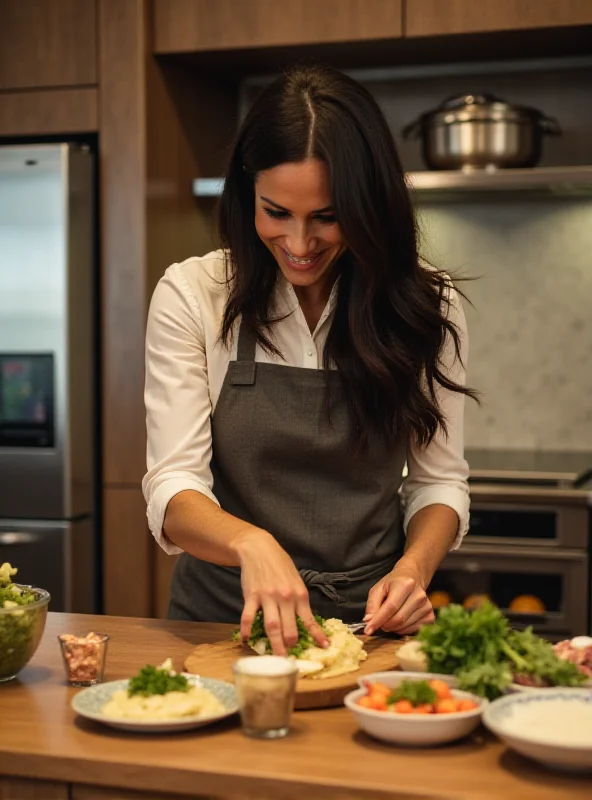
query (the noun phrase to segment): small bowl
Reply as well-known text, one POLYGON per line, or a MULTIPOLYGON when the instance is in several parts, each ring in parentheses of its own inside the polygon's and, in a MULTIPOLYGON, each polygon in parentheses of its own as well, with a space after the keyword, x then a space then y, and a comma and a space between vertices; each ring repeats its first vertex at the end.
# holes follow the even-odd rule
MULTIPOLYGON (((468 711, 454 712, 446 714, 408 715, 366 709, 358 705, 357 701, 366 693, 364 687, 349 693, 344 700, 346 707, 351 711, 359 725, 367 734, 383 741, 400 745, 413 746, 430 746, 447 743, 467 736, 478 727, 483 710, 488 704, 487 700, 453 688, 451 693, 455 698, 472 700, 478 704, 478 708, 468 711)), ((427 673, 381 672, 368 675, 362 681, 383 683, 390 688, 395 688, 404 680, 429 680, 437 678, 444 681, 452 687, 457 683, 453 676, 427 673)))
POLYGON ((50 595, 46 590, 19 584, 14 584, 18 587, 35 594, 37 599, 32 603, 14 608, 0 608, 0 682, 8 681, 14 678, 28 663, 36 651, 44 632, 50 595))
POLYGON ((483 723, 510 748, 551 768, 574 771, 592 771, 592 738, 589 733, 584 732, 579 736, 583 714, 592 721, 592 690, 571 688, 565 689, 556 688, 529 692, 511 694, 496 700, 484 711, 483 723))

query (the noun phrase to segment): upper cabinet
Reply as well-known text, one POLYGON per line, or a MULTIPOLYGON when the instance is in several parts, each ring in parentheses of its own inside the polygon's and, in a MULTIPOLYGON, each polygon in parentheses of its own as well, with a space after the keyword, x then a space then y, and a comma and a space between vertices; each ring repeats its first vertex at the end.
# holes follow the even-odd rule
POLYGON ((592 24, 592 0, 488 0, 484 2, 477 0, 405 0, 405 36, 410 37, 462 34, 586 25, 592 24))
POLYGON ((96 41, 96 0, 0 0, 0 90, 13 90, 50 87, 62 87, 92 85, 97 84, 96 41))
POLYGON ((346 42, 396 38, 402 36, 402 0, 301 0, 284 3, 277 0, 162 0, 154 0, 154 37, 156 53, 191 52, 346 42))

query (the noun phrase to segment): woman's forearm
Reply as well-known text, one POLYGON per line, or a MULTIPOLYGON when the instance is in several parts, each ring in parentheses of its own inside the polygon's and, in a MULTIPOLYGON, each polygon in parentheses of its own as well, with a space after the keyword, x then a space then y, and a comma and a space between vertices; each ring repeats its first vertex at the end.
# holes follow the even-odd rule
POLYGON ((246 550, 263 545, 263 537, 273 538, 269 533, 238 518, 224 511, 214 502, 198 491, 186 490, 175 495, 169 502, 164 519, 163 530, 168 539, 174 544, 195 557, 210 562, 225 566, 240 566, 242 553, 246 550))
POLYGON ((458 514, 450 507, 442 504, 432 504, 418 511, 409 522, 407 532, 405 551, 397 566, 407 565, 414 567, 418 573, 424 587, 427 587, 440 564, 448 552, 457 534, 459 522, 458 514))

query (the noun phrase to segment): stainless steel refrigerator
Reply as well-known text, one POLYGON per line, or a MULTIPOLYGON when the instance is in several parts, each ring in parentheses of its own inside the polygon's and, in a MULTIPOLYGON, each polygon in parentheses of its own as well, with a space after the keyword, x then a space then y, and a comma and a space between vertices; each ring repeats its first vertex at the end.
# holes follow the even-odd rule
POLYGON ((95 292, 93 155, 86 145, 62 144, 0 146, 0 562, 8 561, 18 568, 18 582, 38 585, 50 591, 52 611, 92 612, 97 607, 97 526, 96 522, 97 438, 97 381, 98 357, 95 340, 95 292))

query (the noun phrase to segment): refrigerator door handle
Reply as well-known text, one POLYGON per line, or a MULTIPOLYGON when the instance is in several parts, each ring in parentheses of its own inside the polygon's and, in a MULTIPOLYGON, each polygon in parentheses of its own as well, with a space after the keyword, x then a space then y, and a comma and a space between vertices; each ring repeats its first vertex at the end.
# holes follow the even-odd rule
POLYGON ((5 546, 25 545, 38 543, 40 539, 39 535, 30 532, 18 531, 8 531, 4 532, 0 532, 0 545, 5 546))

